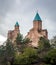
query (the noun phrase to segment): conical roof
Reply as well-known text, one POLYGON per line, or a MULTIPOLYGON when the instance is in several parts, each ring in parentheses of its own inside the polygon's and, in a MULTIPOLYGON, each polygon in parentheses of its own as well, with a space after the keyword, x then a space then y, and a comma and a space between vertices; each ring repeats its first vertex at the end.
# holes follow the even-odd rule
POLYGON ((15 26, 19 26, 18 20, 15 25, 15 26))
POLYGON ((38 13, 37 13, 34 19, 34 21, 42 21, 38 13))

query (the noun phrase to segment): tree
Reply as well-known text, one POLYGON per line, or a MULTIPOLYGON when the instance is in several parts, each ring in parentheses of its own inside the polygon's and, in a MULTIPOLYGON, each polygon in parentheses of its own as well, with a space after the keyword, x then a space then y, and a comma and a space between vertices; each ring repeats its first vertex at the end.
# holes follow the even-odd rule
POLYGON ((28 38, 23 38, 23 35, 19 34, 18 33, 16 40, 15 40, 17 44, 25 44, 30 42, 30 39, 28 38))
POLYGON ((56 49, 51 49, 44 57, 44 61, 46 64, 55 65, 56 65, 56 49))
POLYGON ((23 44, 29 44, 27 43, 31 42, 29 38, 24 38, 23 40, 23 44))
POLYGON ((15 47, 9 39, 8 39, 6 43, 6 46, 5 57, 7 61, 8 62, 12 65, 13 65, 14 56, 16 51, 16 48, 15 47))
POLYGON ((50 43, 52 48, 56 48, 56 36, 54 36, 54 38, 50 40, 50 43))
POLYGON ((17 46, 13 45, 11 41, 8 39, 5 46, 3 45, 0 46, 0 60, 1 58, 0 63, 2 65, 10 65, 8 64, 13 65, 14 59, 16 52, 18 54, 17 46))
POLYGON ((15 40, 17 44, 18 46, 18 44, 22 44, 23 40, 23 36, 20 34, 18 34, 16 40, 15 40))
POLYGON ((26 38, 22 38, 24 37, 20 34, 18 34, 16 40, 15 40, 19 51, 22 52, 23 52, 23 48, 27 46, 26 45, 30 42, 30 39, 26 38))
POLYGON ((3 45, 1 45, 0 48, 0 60, 1 58, 0 63, 2 65, 6 65, 5 54, 6 47, 3 45))
POLYGON ((17 56, 16 56, 14 64, 17 65, 28 65, 32 63, 37 62, 39 58, 37 52, 37 50, 33 48, 29 47, 28 47, 26 48, 25 48, 23 53, 17 56))
POLYGON ((45 50, 51 47, 50 46, 49 40, 44 38, 45 37, 40 37, 40 39, 38 43, 39 47, 38 45, 38 48, 40 51, 45 50))

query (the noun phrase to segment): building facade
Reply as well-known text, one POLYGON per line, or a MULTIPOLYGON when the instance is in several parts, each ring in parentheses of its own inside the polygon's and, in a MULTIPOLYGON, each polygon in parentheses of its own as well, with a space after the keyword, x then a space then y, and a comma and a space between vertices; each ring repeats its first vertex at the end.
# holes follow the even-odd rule
POLYGON ((14 43, 17 36, 20 32, 19 25, 17 21, 14 27, 14 30, 9 30, 8 33, 8 39, 12 41, 12 43, 14 43))
POLYGON ((26 38, 29 38, 32 42, 28 44, 34 47, 37 47, 38 46, 38 42, 40 38, 40 37, 44 37, 44 38, 48 39, 48 34, 47 29, 42 29, 42 21, 38 13, 37 13, 33 21, 33 28, 31 29, 30 30, 26 36, 26 38))
MULTIPOLYGON (((33 28, 31 29, 30 30, 25 37, 25 38, 29 38, 32 42, 28 44, 34 47, 37 47, 38 46, 38 42, 40 38, 40 37, 44 37, 44 38, 48 39, 48 34, 47 29, 42 29, 42 21, 38 13, 37 13, 33 21, 33 28)), ((18 33, 20 33, 19 25, 18 22, 16 22, 15 27, 15 29, 13 30, 9 30, 8 33, 8 38, 13 42, 14 42, 16 38, 18 33)))

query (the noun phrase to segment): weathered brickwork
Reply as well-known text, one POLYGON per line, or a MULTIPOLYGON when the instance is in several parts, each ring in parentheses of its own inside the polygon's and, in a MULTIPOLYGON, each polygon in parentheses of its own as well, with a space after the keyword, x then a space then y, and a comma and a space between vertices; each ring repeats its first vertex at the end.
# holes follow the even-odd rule
MULTIPOLYGON (((48 39, 48 33, 46 29, 42 29, 42 21, 38 13, 37 13, 33 21, 33 28, 31 29, 30 30, 26 36, 25 37, 30 39, 32 42, 28 44, 34 47, 37 47, 38 46, 38 42, 41 36, 42 37, 46 37, 44 38, 48 39)), ((8 38, 13 42, 14 42, 16 38, 18 33, 20 33, 19 25, 18 22, 16 22, 14 30, 9 30, 8 33, 8 38)))

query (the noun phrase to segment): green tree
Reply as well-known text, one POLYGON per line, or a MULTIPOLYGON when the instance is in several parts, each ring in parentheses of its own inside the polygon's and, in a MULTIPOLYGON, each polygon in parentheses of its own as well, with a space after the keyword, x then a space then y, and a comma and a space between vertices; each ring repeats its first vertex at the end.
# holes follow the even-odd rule
POLYGON ((8 64, 13 65, 15 54, 16 53, 17 53, 16 45, 15 47, 9 39, 8 39, 5 46, 3 45, 0 46, 0 60, 1 58, 0 63, 2 65, 10 65, 8 64))
POLYGON ((44 38, 45 37, 40 37, 40 39, 38 43, 39 47, 38 45, 38 48, 40 51, 45 50, 51 47, 50 46, 49 40, 44 38))
POLYGON ((23 53, 17 56, 16 56, 14 64, 23 65, 28 65, 37 61, 38 61, 39 57, 38 58, 37 50, 33 48, 29 47, 28 47, 26 48, 25 48, 23 53))
POLYGON ((23 40, 23 36, 20 34, 18 34, 16 40, 15 40, 17 44, 18 46, 18 44, 22 44, 23 40))
POLYGON ((15 40, 17 44, 25 44, 30 42, 30 39, 28 38, 23 38, 23 35, 19 34, 18 33, 16 40, 15 40))
POLYGON ((5 53, 6 47, 3 45, 1 45, 0 48, 0 60, 1 58, 0 63, 2 65, 6 65, 5 53))
POLYGON ((54 36, 54 38, 50 40, 50 43, 52 48, 56 48, 56 36, 54 36))
POLYGON ((25 48, 30 41, 30 39, 26 38, 22 38, 24 37, 20 34, 18 34, 16 40, 15 40, 19 51, 22 52, 23 52, 23 48, 25 48))
POLYGON ((29 44, 27 43, 31 42, 29 38, 25 38, 21 41, 23 41, 23 44, 29 44))
POLYGON ((13 65, 14 57, 14 56, 16 52, 16 48, 15 47, 9 39, 8 39, 6 43, 6 46, 5 57, 7 61, 8 62, 12 65, 13 65))
POLYGON ((56 65, 56 49, 51 49, 46 55, 45 57, 44 55, 44 62, 47 64, 56 65))

